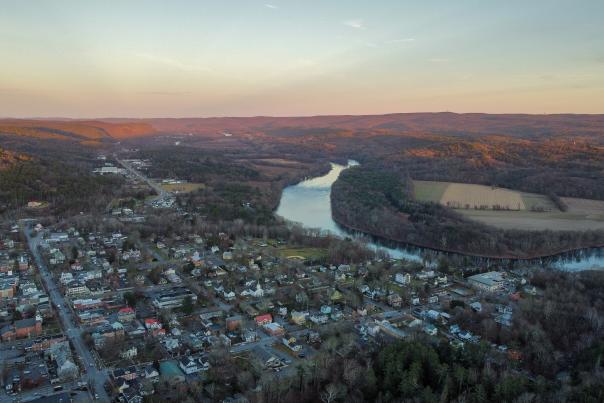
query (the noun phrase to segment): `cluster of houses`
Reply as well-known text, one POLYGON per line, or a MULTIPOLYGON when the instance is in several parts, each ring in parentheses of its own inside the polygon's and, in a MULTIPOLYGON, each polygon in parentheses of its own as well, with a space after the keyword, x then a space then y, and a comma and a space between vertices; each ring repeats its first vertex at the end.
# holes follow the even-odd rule
POLYGON ((3 373, 0 382, 4 387, 4 392, 12 396, 22 390, 52 385, 78 378, 80 369, 72 353, 70 343, 66 340, 55 314, 55 310, 46 290, 39 279, 37 267, 28 251, 28 247, 19 236, 20 228, 15 224, 9 228, 2 228, 0 232, 0 328, 1 350, 11 352, 3 356, 3 373))
MULTIPOLYGON (((362 285, 358 288, 367 298, 382 303, 381 311, 364 319, 358 328, 361 338, 366 341, 373 338, 399 339, 408 337, 412 332, 423 332, 431 336, 441 335, 447 337, 454 346, 462 348, 465 343, 478 343, 482 340, 480 336, 452 322, 452 313, 464 307, 477 315, 484 314, 486 305, 492 320, 501 326, 508 327, 512 325, 513 304, 521 295, 514 290, 525 282, 520 275, 516 275, 512 272, 507 273, 494 271, 474 274, 467 277, 453 278, 425 269, 415 273, 403 272, 396 273, 393 277, 392 283, 394 290, 372 289, 366 285, 362 285), (402 303, 408 309, 401 309, 400 294, 408 296, 409 300, 402 303), (483 297, 503 301, 503 303, 494 303, 486 301, 483 297), (410 288, 414 282, 421 287, 410 288), (426 292, 426 284, 430 285, 429 292, 426 292), (397 299, 393 301, 392 295, 397 295, 397 299), (417 290, 424 291, 422 296, 417 290)), ((501 351, 507 351, 507 346, 495 346, 501 351)))
MULTIPOLYGON (((432 337, 446 337, 457 346, 482 341, 473 329, 460 326, 453 319, 454 309, 465 309, 469 314, 488 315, 500 326, 510 326, 513 321, 513 300, 520 277, 500 272, 443 274, 431 268, 398 261, 375 260, 357 264, 309 265, 297 259, 280 256, 278 244, 249 238, 234 241, 224 233, 138 240, 135 244, 119 231, 81 234, 75 227, 49 233, 38 225, 34 231, 45 233, 41 249, 57 287, 64 297, 67 310, 104 366, 112 368, 109 388, 120 402, 137 402, 154 393, 160 379, 176 384, 203 379, 212 368, 208 357, 211 349, 220 348, 259 362, 266 371, 294 372, 292 362, 313 356, 321 343, 323 331, 339 321, 351 321, 360 343, 370 343, 376 340, 404 338, 417 331, 432 337), (498 304, 484 299, 488 295, 499 295, 498 304), (386 275, 375 276, 376 270, 382 270, 386 275)), ((1 337, 3 341, 58 340, 47 345, 44 361, 50 378, 59 380, 76 379, 81 370, 58 326, 56 335, 46 335, 45 330, 54 319, 51 303, 42 287, 34 280, 35 268, 25 247, 8 237, 0 243, 0 267, 1 337)), ((110 214, 116 218, 134 217, 134 211, 122 208, 110 214)))
POLYGON ((4 342, 10 342, 15 340, 38 336, 42 334, 44 320, 52 317, 52 307, 46 292, 36 278, 36 268, 27 252, 27 246, 18 241, 18 226, 13 226, 10 232, 5 232, 0 240, 0 339, 4 342))
POLYGON ((37 338, 23 339, 20 343, 22 353, 18 355, 5 359, 3 363, 5 370, 3 382, 6 393, 13 394, 23 390, 60 384, 78 379, 81 372, 72 353, 69 343, 64 336, 42 336, 37 338))
POLYGON ((77 230, 71 228, 64 232, 54 232, 49 234, 41 244, 44 256, 65 296, 71 299, 92 298, 100 296, 112 291, 127 291, 134 287, 134 280, 128 277, 126 268, 114 266, 111 262, 139 262, 143 260, 140 250, 130 247, 124 247, 128 238, 117 231, 107 235, 91 233, 83 237, 77 230))

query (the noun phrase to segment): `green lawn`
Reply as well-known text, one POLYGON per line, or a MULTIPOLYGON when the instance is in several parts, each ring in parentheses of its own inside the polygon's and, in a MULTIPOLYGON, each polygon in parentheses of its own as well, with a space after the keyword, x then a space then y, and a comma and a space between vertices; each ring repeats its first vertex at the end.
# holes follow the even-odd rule
POLYGON ((285 247, 279 249, 279 255, 284 258, 294 258, 298 257, 304 259, 316 259, 323 258, 327 256, 327 250, 323 248, 303 247, 285 247))
MULTIPOLYGON (((417 201, 434 202, 439 203, 443 195, 450 183, 448 182, 426 181, 414 180, 415 197, 417 201)), ((547 196, 535 193, 519 192, 525 205, 527 210, 540 207, 547 211, 558 211, 557 207, 552 202, 547 196)))
POLYGON ((449 185, 449 182, 424 181, 414 180, 413 183, 414 183, 415 199, 419 201, 439 203, 445 191, 449 185))
POLYGON ((525 205, 526 209, 530 211, 534 208, 538 208, 540 207, 547 211, 551 211, 555 212, 560 211, 547 196, 539 194, 532 193, 520 192, 525 205))

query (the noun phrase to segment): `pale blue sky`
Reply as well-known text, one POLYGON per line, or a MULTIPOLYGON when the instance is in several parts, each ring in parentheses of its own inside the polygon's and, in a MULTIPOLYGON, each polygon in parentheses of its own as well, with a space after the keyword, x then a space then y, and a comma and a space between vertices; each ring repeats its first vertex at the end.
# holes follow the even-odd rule
POLYGON ((214 116, 352 114, 427 111, 556 113, 561 112, 604 113, 604 1, 387 1, 141 1, 0 1, 0 116, 60 116, 83 117, 124 116, 214 116))

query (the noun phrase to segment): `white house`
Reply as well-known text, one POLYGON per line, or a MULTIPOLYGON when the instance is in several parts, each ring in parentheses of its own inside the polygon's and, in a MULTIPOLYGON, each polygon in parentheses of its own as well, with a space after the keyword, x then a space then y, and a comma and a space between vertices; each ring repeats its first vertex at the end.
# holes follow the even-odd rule
POLYGON ((309 318, 310 321, 316 324, 324 324, 328 322, 328 316, 326 315, 311 315, 309 318))
POLYGON ((59 280, 61 284, 65 285, 71 283, 74 279, 73 274, 70 272, 62 272, 59 280))
POLYGON ((137 356, 137 347, 135 346, 130 346, 130 347, 124 350, 120 353, 120 357, 124 359, 131 359, 137 356))
POLYGON ((395 282, 396 282, 403 285, 409 284, 411 281, 411 277, 409 273, 396 273, 395 278, 395 282))
POLYGON ((196 360, 189 356, 185 357, 184 357, 179 360, 179 366, 184 373, 188 375, 190 375, 198 372, 202 369, 199 368, 197 360, 196 360))

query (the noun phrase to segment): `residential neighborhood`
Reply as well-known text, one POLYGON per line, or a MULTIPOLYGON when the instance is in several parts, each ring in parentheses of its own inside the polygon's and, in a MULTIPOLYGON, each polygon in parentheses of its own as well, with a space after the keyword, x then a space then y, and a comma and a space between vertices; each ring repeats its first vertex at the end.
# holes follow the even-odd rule
MULTIPOLYGON (((139 402, 197 384, 199 396, 226 401, 247 401, 215 377, 226 376, 225 361, 235 369, 253 365, 250 381, 267 373, 280 379, 296 376, 300 366, 334 346, 342 355, 355 345, 370 347, 419 336, 447 340, 456 348, 487 341, 480 321, 488 320, 500 327, 512 326, 516 304, 525 296, 539 293, 522 271, 487 272, 478 267, 456 269, 428 262, 422 264, 380 257, 356 263, 316 264, 309 254, 317 251, 284 240, 248 237, 235 238, 225 233, 191 233, 168 237, 144 236, 120 222, 118 230, 91 232, 84 227, 47 227, 34 220, 23 220, 3 229, 0 239, 1 352, 3 359, 2 396, 23 401, 52 390, 55 396, 68 392, 72 401, 109 400, 120 402, 139 402), (344 338, 334 343, 334 333, 344 338)), ((506 344, 489 342, 495 353, 519 361, 522 354, 506 344)), ((143 206, 138 213, 143 217, 149 206, 143 206)))

